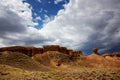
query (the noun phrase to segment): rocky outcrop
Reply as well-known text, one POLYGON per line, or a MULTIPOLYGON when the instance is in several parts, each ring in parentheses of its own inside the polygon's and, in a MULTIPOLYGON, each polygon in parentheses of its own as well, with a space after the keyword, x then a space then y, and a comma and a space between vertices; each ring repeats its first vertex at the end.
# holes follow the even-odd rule
POLYGON ((88 61, 93 61, 91 60, 96 61, 102 61, 103 57, 99 55, 98 50, 97 48, 93 48, 92 51, 93 49, 93 53, 87 56, 86 59, 88 61))
POLYGON ((59 45, 47 45, 43 46, 43 48, 44 52, 51 51, 59 51, 60 47, 59 45))
POLYGON ((81 54, 82 56, 82 51, 76 51, 69 49, 71 50, 67 50, 69 51, 70 58, 73 62, 74 61, 78 59, 80 59, 81 54))
POLYGON ((67 49, 66 47, 61 47, 58 45, 45 45, 47 46, 43 46, 43 50, 44 52, 51 51, 56 51, 66 54, 71 55, 78 56, 82 55, 82 52, 80 51, 75 51, 71 49, 67 49))
POLYGON ((93 53, 99 55, 98 50, 97 48, 93 48, 93 53))
POLYGON ((80 57, 82 55, 82 51, 78 51, 70 50, 69 53, 69 55, 76 57, 80 57))
POLYGON ((60 47, 59 50, 59 52, 67 54, 69 54, 68 51, 66 47, 60 47))
POLYGON ((19 46, 14 46, 12 47, 8 47, 0 48, 0 52, 8 51, 13 52, 18 52, 23 53, 31 57, 32 56, 39 53, 42 54, 43 52, 43 48, 27 47, 19 46))
POLYGON ((76 51, 68 49, 65 47, 61 47, 58 45, 46 45, 44 46, 42 47, 44 48, 40 48, 25 46, 18 46, 8 47, 0 48, 0 52, 8 51, 15 52, 19 52, 27 55, 31 57, 35 55, 36 54, 43 54, 44 52, 51 51, 56 51, 66 54, 70 55, 76 57, 74 56, 78 56, 82 55, 82 52, 80 51, 76 51))
POLYGON ((116 53, 118 52, 114 53, 106 53, 101 56, 105 57, 107 56, 114 57, 120 57, 120 53, 116 53))
POLYGON ((33 48, 32 51, 32 55, 38 54, 42 54, 43 52, 43 48, 33 48))
POLYGON ((14 52, 18 52, 23 53, 29 56, 32 56, 32 47, 27 48, 27 47, 18 46, 14 46, 12 47, 8 47, 0 48, 0 52, 9 51, 14 52))

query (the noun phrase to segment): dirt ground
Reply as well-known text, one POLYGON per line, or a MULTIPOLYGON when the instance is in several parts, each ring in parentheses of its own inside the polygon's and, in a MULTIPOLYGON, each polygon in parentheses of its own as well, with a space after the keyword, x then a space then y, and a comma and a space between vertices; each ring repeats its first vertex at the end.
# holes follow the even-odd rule
MULTIPOLYGON (((69 70, 56 69, 52 71, 45 72, 39 71, 31 71, 18 68, 13 67, 11 66, 0 64, 0 80, 120 80, 120 68, 113 68, 115 69, 105 68, 100 69, 94 68, 89 68, 83 67, 79 68, 77 67, 73 67, 70 69, 69 67, 69 70)), ((61 67, 63 67, 62 65, 61 67)))
POLYGON ((79 60, 73 61, 69 60, 68 56, 67 55, 56 52, 50 52, 40 56, 42 55, 37 55, 34 60, 29 57, 24 55, 22 55, 19 53, 7 53, 3 55, 3 52, 0 56, 0 80, 120 80, 120 60, 115 58, 109 57, 111 58, 106 58, 95 55, 92 55, 87 57, 83 57, 81 56, 79 60), (63 60, 63 61, 60 66, 57 66, 59 60, 63 60))

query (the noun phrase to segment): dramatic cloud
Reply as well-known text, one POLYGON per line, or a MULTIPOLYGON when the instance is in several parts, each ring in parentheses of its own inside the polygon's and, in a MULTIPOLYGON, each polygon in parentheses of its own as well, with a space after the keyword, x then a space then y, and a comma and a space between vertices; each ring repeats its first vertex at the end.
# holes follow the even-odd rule
POLYGON ((65 6, 65 10, 60 10, 54 20, 45 25, 42 31, 51 37, 56 39, 55 43, 70 47, 70 48, 81 49, 91 49, 92 47, 96 47, 101 48, 117 46, 120 42, 119 43, 120 35, 120 1, 118 0, 99 0, 101 1, 95 0, 70 0, 69 4, 65 6))
MULTIPOLYGON (((111 49, 112 48, 119 47, 120 41, 120 0, 70 0, 68 4, 63 6, 65 9, 60 10, 53 20, 48 16, 47 15, 45 20, 43 20, 44 24, 42 29, 37 29, 33 26, 38 25, 39 27, 38 23, 33 22, 32 16, 32 12, 30 8, 30 5, 26 3, 22 3, 22 0, 9 0, 11 1, 5 0, 1 0, 0 5, 0 42, 1 42, 0 46, 15 45, 32 45, 39 46, 47 44, 57 44, 68 47, 69 48, 77 49, 88 50, 94 47, 97 47, 102 49, 100 50, 105 50, 109 48, 111 49)), ((36 20, 41 20, 41 18, 36 16, 36 20)), ((62 0, 54 0, 58 2, 62 0)))
MULTIPOLYGON (((37 46, 38 44, 38 40, 40 45, 42 41, 48 41, 47 39, 42 36, 38 30, 34 28, 34 27, 39 24, 34 22, 33 23, 32 12, 30 6, 28 3, 23 3, 22 0, 9 0, 11 1, 5 0, 1 0, 0 5, 0 46, 4 46, 19 45, 28 45, 28 42, 30 42, 29 45, 31 45, 35 42, 37 46), (32 40, 33 42, 31 42, 32 40)), ((36 20, 41 20, 40 17, 36 17, 35 21, 36 20)))

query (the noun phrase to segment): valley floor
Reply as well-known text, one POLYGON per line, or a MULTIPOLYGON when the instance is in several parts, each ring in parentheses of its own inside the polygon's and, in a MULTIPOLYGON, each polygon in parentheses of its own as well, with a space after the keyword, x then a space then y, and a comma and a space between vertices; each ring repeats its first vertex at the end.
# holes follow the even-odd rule
POLYGON ((13 67, 11 66, 0 64, 0 80, 120 80, 120 68, 113 68, 115 69, 106 68, 108 69, 104 68, 99 69, 93 68, 80 67, 78 68, 72 68, 68 70, 62 70, 54 69, 56 70, 41 72, 43 71, 31 71, 18 68, 13 67))

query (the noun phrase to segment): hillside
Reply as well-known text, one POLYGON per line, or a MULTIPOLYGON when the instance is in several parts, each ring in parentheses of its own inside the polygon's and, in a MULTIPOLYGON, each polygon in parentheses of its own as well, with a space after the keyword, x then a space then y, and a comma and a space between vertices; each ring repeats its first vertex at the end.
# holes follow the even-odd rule
POLYGON ((48 51, 43 54, 37 54, 32 57, 32 59, 33 59, 37 61, 46 66, 48 66, 54 69, 67 69, 69 65, 70 61, 71 63, 70 56, 69 55, 61 53, 62 52, 52 51, 48 51), (60 66, 57 65, 60 63, 60 66))
POLYGON ((51 45, 53 46, 44 46, 43 49, 43 53, 39 53, 39 48, 36 49, 35 47, 26 47, 28 48, 22 47, 19 49, 18 47, 2 48, 0 50, 0 80, 119 80, 120 78, 120 58, 119 53, 118 53, 99 55, 97 47, 93 49, 93 53, 87 56, 82 55, 82 52, 80 51, 76 51, 68 49, 63 47, 55 46, 51 45), (24 51, 21 51, 22 49, 28 52, 25 53, 24 51), (35 54, 30 56, 29 55, 29 54, 33 54, 35 51, 35 54), (29 53, 29 49, 31 51, 32 48, 32 52, 29 53), (38 51, 36 51, 37 49, 38 51))
POLYGON ((24 54, 16 52, 1 52, 0 55, 0 64, 4 64, 12 66, 23 69, 30 70, 36 70, 45 71, 50 70, 38 62, 32 59, 28 56, 24 54))

